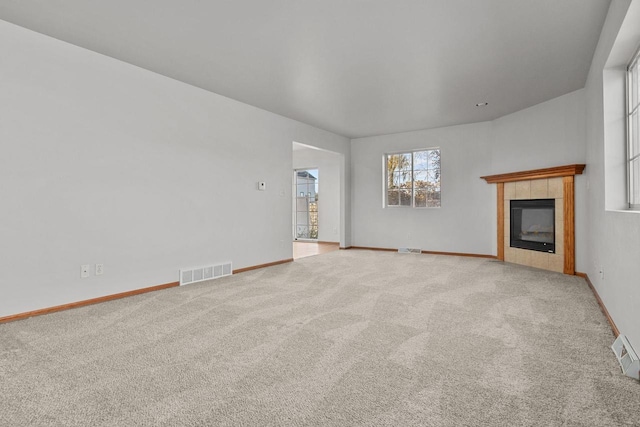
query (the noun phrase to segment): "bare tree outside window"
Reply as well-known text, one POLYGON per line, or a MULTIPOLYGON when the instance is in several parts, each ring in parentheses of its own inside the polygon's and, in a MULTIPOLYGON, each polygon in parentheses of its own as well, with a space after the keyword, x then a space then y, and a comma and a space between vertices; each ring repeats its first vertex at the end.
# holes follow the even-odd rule
POLYGON ((440 149, 429 149, 403 153, 385 154, 386 172, 385 206, 390 207, 414 207, 418 208, 437 207, 441 206, 440 171, 440 149))

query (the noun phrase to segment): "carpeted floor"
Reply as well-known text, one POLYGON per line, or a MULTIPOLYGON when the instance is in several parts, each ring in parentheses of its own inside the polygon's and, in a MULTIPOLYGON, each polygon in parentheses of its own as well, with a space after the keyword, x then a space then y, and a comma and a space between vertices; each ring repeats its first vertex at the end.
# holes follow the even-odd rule
POLYGON ((640 425, 640 383, 622 375, 610 347, 614 338, 584 279, 483 259, 350 250, 340 251, 216 280, 0 325, 0 426, 354 426, 605 426, 640 425))

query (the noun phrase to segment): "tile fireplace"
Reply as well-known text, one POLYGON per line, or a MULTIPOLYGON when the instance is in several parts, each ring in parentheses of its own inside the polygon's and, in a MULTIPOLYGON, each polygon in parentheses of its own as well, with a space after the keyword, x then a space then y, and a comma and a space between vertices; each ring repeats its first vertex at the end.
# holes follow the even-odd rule
POLYGON ((489 183, 497 185, 497 220, 498 224, 497 249, 497 258, 504 261, 574 275, 575 271, 574 194, 574 176, 582 173, 586 165, 576 164, 572 165, 480 177, 489 183))

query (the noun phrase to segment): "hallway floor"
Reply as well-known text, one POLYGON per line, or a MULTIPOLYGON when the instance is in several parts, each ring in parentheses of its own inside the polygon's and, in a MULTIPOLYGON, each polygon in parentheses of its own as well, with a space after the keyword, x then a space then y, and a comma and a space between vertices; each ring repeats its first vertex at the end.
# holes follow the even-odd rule
POLYGON ((322 254, 334 251, 339 250, 339 243, 323 242, 293 241, 293 258, 296 259, 322 254))

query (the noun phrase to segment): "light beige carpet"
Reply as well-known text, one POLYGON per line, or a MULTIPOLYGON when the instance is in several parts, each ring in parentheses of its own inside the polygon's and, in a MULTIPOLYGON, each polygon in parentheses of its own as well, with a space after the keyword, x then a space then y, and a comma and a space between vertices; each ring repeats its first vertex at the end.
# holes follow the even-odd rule
POLYGON ((484 259, 349 250, 336 252, 212 281, 0 325, 0 426, 357 426, 605 426, 640 425, 640 383, 622 375, 610 348, 614 336, 583 279, 484 259))

